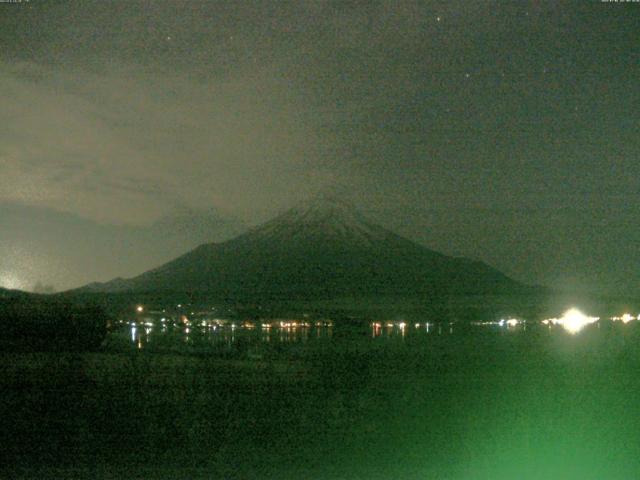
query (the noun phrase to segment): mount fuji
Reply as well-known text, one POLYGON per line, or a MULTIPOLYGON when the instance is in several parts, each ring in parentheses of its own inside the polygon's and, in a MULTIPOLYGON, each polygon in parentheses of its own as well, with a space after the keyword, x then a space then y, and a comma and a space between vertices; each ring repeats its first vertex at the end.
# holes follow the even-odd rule
POLYGON ((166 264, 130 279, 119 278, 105 283, 92 283, 78 290, 83 292, 126 293, 200 293, 215 298, 246 300, 301 298, 310 299, 324 299, 380 295, 401 295, 474 294, 522 292, 530 288, 515 281, 482 262, 443 255, 370 222, 349 204, 331 197, 320 196, 296 206, 271 220, 225 242, 204 244, 166 264))

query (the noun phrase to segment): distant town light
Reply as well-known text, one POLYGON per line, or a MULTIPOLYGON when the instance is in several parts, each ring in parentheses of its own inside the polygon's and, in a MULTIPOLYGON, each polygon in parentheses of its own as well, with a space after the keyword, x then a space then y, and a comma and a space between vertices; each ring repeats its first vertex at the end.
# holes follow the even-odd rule
POLYGON ((635 319, 628 313, 626 313, 621 317, 621 321, 626 324, 627 323, 635 319))
POLYGON ((138 305, 136 308, 136 310, 138 313, 142 313, 144 311, 144 307, 142 305, 138 305))
POLYGON ((611 320, 616 321, 621 321, 626 324, 636 319, 637 318, 628 313, 624 313, 622 316, 618 317, 612 317, 611 320))

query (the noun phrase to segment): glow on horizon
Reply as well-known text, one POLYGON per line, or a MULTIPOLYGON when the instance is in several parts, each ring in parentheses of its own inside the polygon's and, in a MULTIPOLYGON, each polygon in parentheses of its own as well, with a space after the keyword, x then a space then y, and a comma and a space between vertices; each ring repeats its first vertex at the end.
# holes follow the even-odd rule
POLYGON ((0 287, 11 290, 17 290, 25 288, 22 281, 17 277, 11 273, 7 272, 3 272, 5 273, 0 273, 0 287))

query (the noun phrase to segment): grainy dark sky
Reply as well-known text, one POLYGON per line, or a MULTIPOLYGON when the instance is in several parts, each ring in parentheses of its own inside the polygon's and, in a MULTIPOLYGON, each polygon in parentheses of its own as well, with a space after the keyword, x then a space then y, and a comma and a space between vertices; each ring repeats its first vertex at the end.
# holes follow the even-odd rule
POLYGON ((38 282, 60 289, 142 272, 203 241, 223 239, 318 191, 331 190, 347 197, 374 220, 438 251, 481 259, 519 280, 561 287, 640 292, 640 127, 640 2, 419 1, 209 1, 25 1, 0 5, 0 285, 30 289, 38 282))

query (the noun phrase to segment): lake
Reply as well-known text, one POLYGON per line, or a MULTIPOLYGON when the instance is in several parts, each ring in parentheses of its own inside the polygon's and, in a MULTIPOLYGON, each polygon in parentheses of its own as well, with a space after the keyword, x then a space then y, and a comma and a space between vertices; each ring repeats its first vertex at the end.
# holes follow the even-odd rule
POLYGON ((637 320, 588 322, 578 330, 552 323, 490 324, 479 318, 476 325, 376 320, 346 323, 325 321, 320 325, 302 320, 280 320, 242 324, 230 321, 212 325, 145 325, 142 319, 113 332, 102 352, 82 354, 1 354, 2 467, 9 478, 129 478, 437 479, 634 479, 640 471, 640 327, 637 320))

